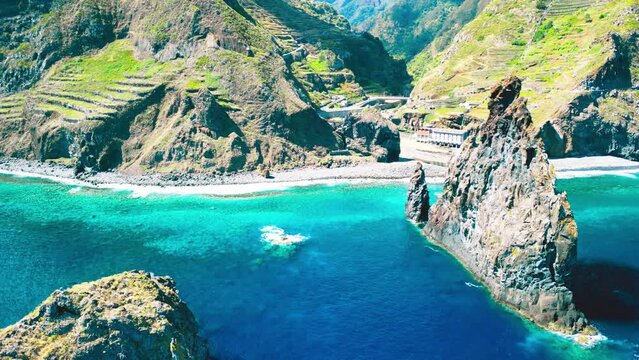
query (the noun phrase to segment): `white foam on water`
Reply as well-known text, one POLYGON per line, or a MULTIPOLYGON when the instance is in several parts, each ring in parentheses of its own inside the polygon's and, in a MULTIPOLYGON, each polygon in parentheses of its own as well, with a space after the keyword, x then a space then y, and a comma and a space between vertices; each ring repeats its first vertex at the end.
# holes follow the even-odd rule
POLYGON ((186 186, 137 185, 122 183, 104 183, 96 184, 76 179, 18 171, 0 169, 0 174, 9 175, 22 178, 39 178, 67 185, 104 190, 131 192, 131 198, 144 198, 150 195, 167 195, 184 196, 197 195, 232 196, 245 195, 264 192, 286 191, 295 188, 318 186, 357 185, 374 184, 401 183, 407 183, 408 179, 385 179, 363 178, 338 178, 289 181, 274 181, 240 184, 221 184, 186 186))
POLYGON ((637 169, 631 170, 616 170, 612 171, 602 170, 598 170, 578 171, 580 170, 572 171, 567 171, 557 172, 557 178, 560 179, 585 178, 592 177, 605 176, 607 175, 624 177, 628 178, 637 179, 637 169))
POLYGON ((427 246, 427 248, 436 253, 437 253, 441 252, 437 249, 433 247, 429 246, 427 246))
POLYGON ((270 245, 275 246, 291 246, 305 241, 309 238, 298 233, 297 235, 288 234, 282 229, 276 226, 266 226, 260 229, 261 233, 262 231, 261 239, 270 245))
POLYGON ((589 348, 594 346, 604 341, 607 341, 608 339, 605 335, 601 334, 593 335, 586 335, 580 334, 568 335, 560 333, 554 332, 553 333, 559 336, 570 340, 584 347, 589 348))

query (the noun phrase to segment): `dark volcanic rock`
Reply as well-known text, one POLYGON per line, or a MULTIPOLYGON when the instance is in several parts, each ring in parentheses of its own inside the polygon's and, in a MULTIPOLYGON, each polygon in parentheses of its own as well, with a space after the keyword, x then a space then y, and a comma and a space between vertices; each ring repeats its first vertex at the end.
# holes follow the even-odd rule
POLYGON ((59 359, 208 359, 206 343, 198 335, 198 327, 193 315, 184 302, 180 300, 173 280, 167 277, 158 277, 142 272, 128 272, 92 282, 80 284, 66 290, 57 290, 36 309, 16 324, 0 331, 0 358, 59 359))
POLYGON ((429 221, 424 230, 428 237, 446 248, 461 261, 485 285, 495 298, 541 326, 564 333, 595 332, 588 324, 583 314, 575 308, 572 291, 568 288, 572 269, 577 257, 577 227, 565 194, 557 194, 553 167, 549 164, 542 142, 536 138, 532 120, 524 99, 518 98, 522 82, 517 78, 509 78, 493 89, 490 105, 490 118, 480 126, 476 135, 465 142, 458 157, 452 161, 443 192, 437 203, 431 208, 429 221))
POLYGON ((378 110, 374 109, 366 109, 358 114, 351 114, 345 120, 340 130, 345 139, 346 147, 350 149, 365 155, 372 155, 379 162, 393 162, 399 160, 400 150, 400 138, 398 129, 393 123, 383 118, 378 110))
POLYGON ((604 94, 587 94, 578 97, 559 113, 557 118, 544 124, 540 129, 538 135, 544 142, 548 153, 552 158, 587 156, 610 155, 633 160, 639 160, 639 127, 637 123, 639 119, 639 93, 631 90, 625 91, 615 90, 604 94))
POLYGON ((548 121, 540 128, 538 137, 544 140, 546 150, 551 157, 571 157, 601 155, 610 155, 633 160, 639 160, 639 103, 639 32, 626 37, 612 34, 610 41, 614 50, 606 62, 588 77, 582 85, 585 90, 568 104, 557 112, 552 120, 548 121))
POLYGON ((410 181, 409 188, 408 198, 405 210, 407 217, 411 220, 420 225, 428 221, 429 216, 430 202, 428 187, 426 181, 426 177, 421 163, 418 163, 416 170, 410 181))

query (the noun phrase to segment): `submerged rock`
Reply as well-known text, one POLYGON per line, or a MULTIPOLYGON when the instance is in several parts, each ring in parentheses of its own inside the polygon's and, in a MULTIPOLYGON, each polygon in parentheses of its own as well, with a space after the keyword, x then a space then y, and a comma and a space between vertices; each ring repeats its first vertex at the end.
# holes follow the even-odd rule
POLYGON ((531 116, 526 107, 526 100, 518 97, 522 81, 513 77, 505 80, 493 89, 489 106, 491 115, 478 129, 477 134, 465 142, 458 157, 452 161, 442 195, 430 211, 430 218, 424 229, 427 236, 450 251, 487 287, 495 298, 541 326, 567 334, 596 332, 587 322, 583 314, 575 308, 572 292, 569 288, 571 272, 577 256, 577 227, 565 194, 556 192, 554 171, 547 158, 542 141, 536 138, 531 116))
POLYGON ((171 278, 159 277, 143 272, 127 272, 121 274, 74 286, 66 290, 57 290, 30 314, 14 325, 0 331, 0 358, 61 359, 208 359, 206 342, 198 336, 198 327, 193 315, 184 302, 180 300, 175 284, 171 278))
POLYGON ((426 177, 421 163, 418 163, 416 170, 410 181, 409 188, 408 198, 405 210, 407 217, 419 225, 427 222, 429 217, 430 201, 427 183, 426 182, 426 177))

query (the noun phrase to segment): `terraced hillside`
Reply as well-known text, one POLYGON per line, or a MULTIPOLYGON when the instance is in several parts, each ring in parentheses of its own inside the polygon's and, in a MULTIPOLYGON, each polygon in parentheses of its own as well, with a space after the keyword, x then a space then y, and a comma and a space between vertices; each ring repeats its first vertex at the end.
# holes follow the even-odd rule
POLYGON ((74 166, 78 171, 115 169, 132 173, 185 171, 200 172, 225 172, 257 169, 263 167, 283 168, 315 164, 339 146, 331 126, 317 116, 314 106, 329 95, 327 87, 311 89, 307 76, 323 76, 318 83, 335 81, 321 69, 311 68, 305 73, 298 71, 300 64, 314 63, 323 54, 329 54, 341 67, 339 73, 346 74, 334 88, 350 87, 363 96, 362 86, 374 86, 389 92, 400 91, 407 77, 404 65, 392 59, 377 40, 349 31, 341 16, 309 0, 299 3, 280 0, 131 0, 66 0, 54 2, 17 0, 0 22, 0 155, 51 161, 74 166), (361 61, 362 57, 375 61, 361 61))
MULTIPOLYGON (((636 42, 639 25, 639 3, 635 0, 551 0, 535 2, 519 0, 493 0, 480 15, 460 32, 452 46, 437 56, 437 65, 420 80, 413 93, 413 108, 426 107, 434 99, 458 99, 462 112, 469 110, 469 114, 485 118, 485 100, 492 85, 508 75, 514 74, 524 79, 523 95, 529 99, 529 106, 536 124, 540 126, 550 120, 565 118, 570 105, 575 99, 592 98, 588 103, 597 103, 596 98, 606 98, 615 90, 627 92, 623 99, 637 98, 630 89, 637 85, 636 68, 636 42)), ((597 153, 612 153, 634 158, 639 156, 636 150, 622 150, 627 144, 627 140, 596 150, 578 149, 572 145, 570 125, 555 122, 556 133, 551 147, 558 149, 554 155, 597 153)), ((585 109, 574 110, 578 113, 585 109)))

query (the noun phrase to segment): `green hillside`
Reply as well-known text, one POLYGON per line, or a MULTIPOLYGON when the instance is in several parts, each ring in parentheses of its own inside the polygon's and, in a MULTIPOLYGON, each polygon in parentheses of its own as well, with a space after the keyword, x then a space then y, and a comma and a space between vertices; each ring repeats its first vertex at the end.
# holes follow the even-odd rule
POLYGON ((397 57, 412 61, 409 67, 411 74, 418 78, 423 74, 423 64, 429 62, 431 53, 436 53, 446 48, 459 30, 479 13, 488 0, 387 0, 381 1, 359 0, 334 0, 330 2, 344 15, 349 18, 354 27, 359 30, 366 31, 381 39, 390 53, 397 57))
POLYGON ((368 92, 397 93, 404 90, 409 78, 404 64, 391 58, 379 41, 367 35, 350 31, 347 21, 328 5, 308 0, 126 0, 15 0, 0 15, 0 155, 57 162, 97 170, 117 169, 134 173, 183 171, 202 172, 230 172, 270 167, 292 167, 315 164, 338 145, 333 128, 316 114, 315 108, 335 95, 356 101, 368 92))
POLYGON ((472 108, 471 115, 485 116, 484 102, 491 87, 499 80, 511 73, 524 78, 523 96, 529 98, 530 108, 536 123, 541 124, 583 92, 597 86, 588 83, 615 55, 618 48, 611 34, 618 34, 620 38, 627 38, 639 28, 636 12, 638 2, 634 0, 601 1, 595 0, 557 0, 551 1, 493 0, 477 18, 466 26, 457 36, 456 41, 445 51, 432 60, 432 68, 419 81, 413 93, 413 97, 417 103, 427 104, 436 99, 447 99, 455 104, 463 104, 472 108))

